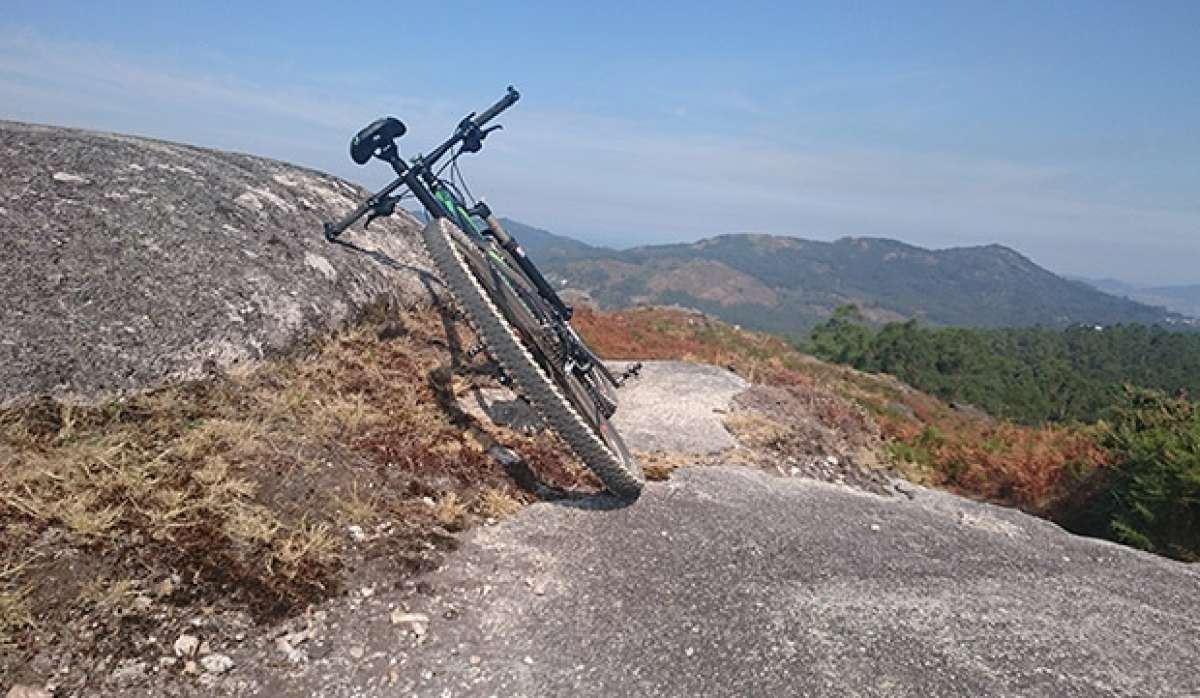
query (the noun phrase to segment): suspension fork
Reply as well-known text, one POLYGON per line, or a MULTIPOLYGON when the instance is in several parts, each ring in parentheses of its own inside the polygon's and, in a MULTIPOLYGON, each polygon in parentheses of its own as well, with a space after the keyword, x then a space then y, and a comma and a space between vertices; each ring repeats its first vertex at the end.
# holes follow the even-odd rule
POLYGON ((573 308, 565 303, 521 248, 517 240, 506 232, 498 219, 484 202, 478 202, 468 213, 482 218, 487 224, 491 234, 502 247, 511 254, 527 277, 531 280, 541 296, 549 302, 564 321, 569 321, 573 314, 573 308))

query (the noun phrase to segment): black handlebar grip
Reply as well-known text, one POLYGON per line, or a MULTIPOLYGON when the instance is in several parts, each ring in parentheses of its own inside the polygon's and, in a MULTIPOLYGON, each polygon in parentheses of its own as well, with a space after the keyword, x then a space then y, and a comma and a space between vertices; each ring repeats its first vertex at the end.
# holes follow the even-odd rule
POLYGON ((475 118, 475 122, 477 126, 482 126, 493 119, 506 109, 510 107, 518 101, 520 97, 519 93, 511 84, 507 89, 507 93, 504 97, 481 114, 475 118))

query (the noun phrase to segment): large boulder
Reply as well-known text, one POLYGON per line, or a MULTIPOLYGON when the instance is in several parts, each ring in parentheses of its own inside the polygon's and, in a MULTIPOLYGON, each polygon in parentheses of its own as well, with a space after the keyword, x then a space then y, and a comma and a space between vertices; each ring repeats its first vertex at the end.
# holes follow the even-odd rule
POLYGON ((321 233, 321 222, 341 217, 366 196, 365 190, 328 175, 262 158, 113 134, 0 122, 0 344, 0 405, 44 395, 91 401, 176 380, 194 378, 221 367, 257 360, 345 324, 375 304, 411 305, 428 301, 432 276, 417 237, 418 223, 405 213, 344 236, 361 249, 326 243, 321 233))

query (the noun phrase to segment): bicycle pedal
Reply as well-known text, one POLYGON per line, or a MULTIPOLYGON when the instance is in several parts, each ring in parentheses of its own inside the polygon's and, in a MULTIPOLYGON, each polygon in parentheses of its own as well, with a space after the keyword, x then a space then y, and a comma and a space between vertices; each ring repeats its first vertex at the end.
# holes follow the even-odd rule
POLYGON ((617 388, 621 387, 628 381, 635 378, 639 378, 643 365, 641 362, 636 362, 624 370, 621 375, 615 378, 615 384, 617 388))

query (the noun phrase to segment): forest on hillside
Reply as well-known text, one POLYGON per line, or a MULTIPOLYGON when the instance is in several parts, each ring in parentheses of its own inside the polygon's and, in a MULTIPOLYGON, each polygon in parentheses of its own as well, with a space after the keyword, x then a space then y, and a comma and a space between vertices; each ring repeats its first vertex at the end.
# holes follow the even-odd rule
MULTIPOLYGON (((805 352, 873 373, 888 373, 944 400, 972 405, 1008 422, 1019 422, 1045 433, 1055 433, 1053 423, 1099 450, 1066 470, 1071 473, 1056 486, 1060 493, 1049 515, 1074 532, 1105 537, 1183 560, 1200 561, 1200 402, 1200 335, 1137 325, 1103 327, 978 329, 924 327, 912 321, 871 328, 854 306, 844 306, 800 343, 805 352)), ((903 458, 925 463, 943 472, 947 482, 969 485, 970 473, 986 455, 949 443, 947 435, 929 427, 911 439, 898 442, 903 458)), ((1010 450, 1023 444, 982 443, 985 454, 1010 450)))
POLYGON ((843 306, 827 321, 815 328, 801 344, 804 350, 820 358, 874 373, 887 373, 947 401, 967 403, 998 417, 1026 424, 1053 422, 1093 422, 1110 414, 1124 385, 1158 390, 1170 395, 1200 397, 1200 334, 1175 332, 1160 327, 1139 325, 1077 326, 1063 330, 1038 327, 987 329, 930 327, 911 321, 871 328, 854 306, 843 306))

